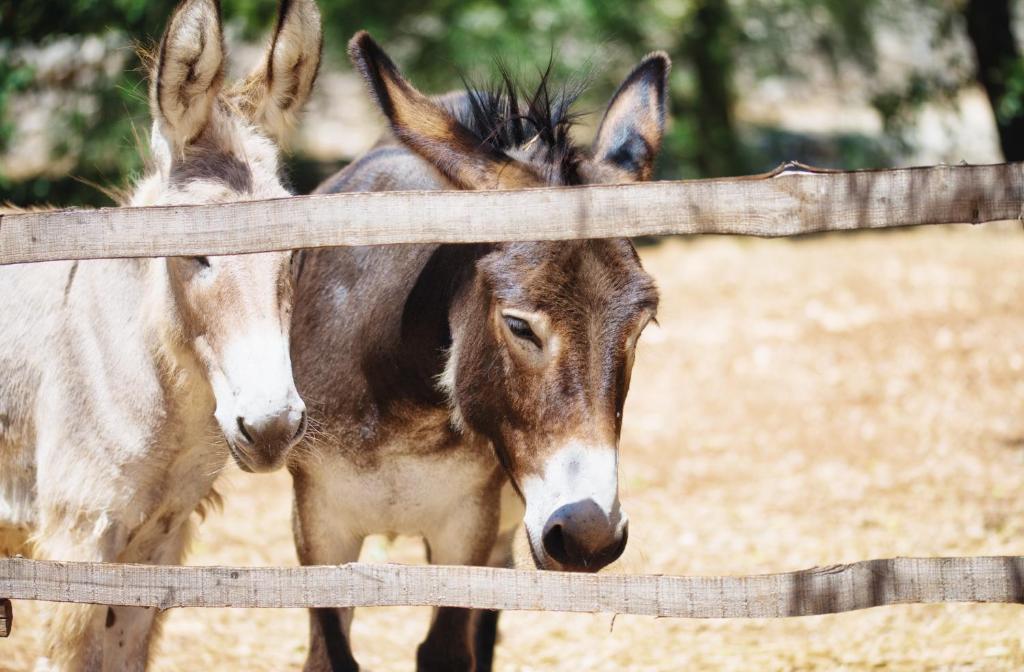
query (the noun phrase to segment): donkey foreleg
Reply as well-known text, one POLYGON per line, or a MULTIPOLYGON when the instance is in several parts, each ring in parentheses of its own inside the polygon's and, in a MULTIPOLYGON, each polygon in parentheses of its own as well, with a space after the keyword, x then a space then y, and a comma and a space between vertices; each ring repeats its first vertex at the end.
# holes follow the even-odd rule
MULTIPOLYGON (((103 670, 110 672, 119 670, 140 671, 145 670, 148 663, 153 643, 157 638, 163 617, 161 612, 151 607, 134 607, 119 606, 107 608, 104 618, 103 670)), ((161 530, 159 538, 147 541, 146 550, 140 554, 130 553, 126 560, 148 564, 179 564, 184 560, 185 550, 191 537, 193 526, 187 517, 180 525, 165 532, 161 530)))
MULTIPOLYGON (((49 607, 42 657, 37 661, 36 670, 91 670, 140 672, 146 669, 159 616, 155 608, 93 605, 62 603, 49 607)), ((141 552, 134 552, 129 547, 127 530, 104 512, 95 516, 79 515, 73 528, 63 528, 43 534, 38 541, 38 557, 46 559, 103 562, 129 561, 150 564, 177 564, 181 562, 191 531, 191 524, 187 520, 173 529, 162 530, 159 538, 134 540, 133 549, 146 548, 141 552)))
POLYGON ((352 653, 349 638, 352 616, 352 609, 319 608, 309 610, 310 626, 310 636, 309 651, 303 670, 307 672, 358 672, 359 666, 352 653))
MULTIPOLYGON (((99 670, 103 668, 103 641, 104 623, 107 607, 87 604, 67 603, 48 604, 44 610, 45 626, 42 656, 37 660, 35 668, 37 672, 56 670, 68 671, 99 670)), ((63 504, 42 519, 41 531, 36 540, 36 557, 49 560, 97 562, 114 562, 123 546, 121 528, 104 513, 92 515, 84 513, 69 517, 65 511, 71 505, 63 504)))
MULTIPOLYGON (((336 515, 330 505, 319 498, 331 490, 327 488, 310 487, 309 479, 296 470, 293 474, 295 485, 295 502, 293 512, 293 529, 299 561, 303 565, 340 564, 357 561, 364 539, 345 527, 342 516, 336 515)), ((304 667, 305 672, 356 672, 360 669, 352 653, 349 637, 353 615, 353 609, 320 608, 309 610, 310 626, 309 652, 304 667)))
MULTIPOLYGON (((473 620, 475 663, 475 672, 492 672, 495 650, 498 639, 498 626, 501 610, 475 610, 473 620)), ((513 541, 516 527, 499 532, 487 564, 491 567, 510 568, 514 567, 513 548, 513 541)))
MULTIPOLYGON (((514 567, 514 552, 513 545, 516 532, 523 518, 524 506, 522 501, 508 482, 502 487, 500 524, 498 533, 487 563, 489 567, 508 568, 514 567)), ((476 610, 474 614, 473 622, 474 634, 475 672, 492 672, 496 645, 498 640, 498 625, 501 612, 497 610, 476 610)))
MULTIPOLYGON (((493 547, 498 529, 498 507, 496 502, 491 506, 472 497, 467 497, 465 505, 451 515, 441 528, 426 535, 430 563, 445 565, 486 565, 493 547)), ((445 671, 474 672, 473 631, 472 624, 474 611, 467 609, 443 607, 435 610, 434 618, 427 636, 417 649, 417 671, 422 672, 438 672, 445 671)))

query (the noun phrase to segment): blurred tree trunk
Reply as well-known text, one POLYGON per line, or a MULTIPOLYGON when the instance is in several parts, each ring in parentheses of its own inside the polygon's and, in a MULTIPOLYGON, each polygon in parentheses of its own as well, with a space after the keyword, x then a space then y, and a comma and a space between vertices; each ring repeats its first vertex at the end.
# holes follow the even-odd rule
POLYGON ((697 132, 696 145, 696 161, 702 175, 710 177, 745 173, 741 144, 737 135, 733 115, 735 96, 732 86, 733 58, 738 39, 738 33, 727 0, 700 0, 692 19, 689 33, 682 48, 696 70, 698 88, 693 106, 697 132))
POLYGON ((1020 112, 1010 115, 1005 110, 1003 103, 1013 71, 1019 68, 1020 55, 1012 28, 1012 16, 1010 0, 968 0, 964 9, 968 34, 977 56, 977 76, 987 93, 996 117, 1001 146, 1006 161, 1024 161, 1024 115, 1020 112))

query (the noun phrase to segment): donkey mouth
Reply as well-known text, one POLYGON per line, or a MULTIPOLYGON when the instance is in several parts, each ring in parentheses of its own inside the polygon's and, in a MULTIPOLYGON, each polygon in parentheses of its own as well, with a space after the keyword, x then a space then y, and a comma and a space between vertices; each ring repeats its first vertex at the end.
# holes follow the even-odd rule
POLYGON ((247 473, 254 473, 254 469, 250 466, 241 451, 235 446, 233 441, 227 440, 229 451, 237 466, 243 471, 247 473))
POLYGON ((536 569, 541 570, 556 570, 559 568, 552 566, 554 562, 547 558, 545 554, 538 552, 531 534, 527 534, 528 542, 527 544, 536 569))

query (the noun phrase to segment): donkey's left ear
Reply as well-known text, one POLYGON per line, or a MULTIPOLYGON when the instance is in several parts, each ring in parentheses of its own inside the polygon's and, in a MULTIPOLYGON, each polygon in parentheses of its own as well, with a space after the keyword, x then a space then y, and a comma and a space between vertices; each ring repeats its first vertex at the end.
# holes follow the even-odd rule
POLYGON ((665 129, 667 80, 671 65, 669 57, 663 52, 656 52, 647 56, 626 78, 613 96, 597 133, 593 146, 593 156, 599 161, 610 163, 636 180, 650 180, 655 158, 660 148, 665 129))
POLYGON ((295 123, 299 112, 311 93, 320 65, 322 46, 321 15, 315 0, 280 0, 277 20, 265 60, 250 76, 246 82, 242 104, 253 120, 280 143, 295 123))

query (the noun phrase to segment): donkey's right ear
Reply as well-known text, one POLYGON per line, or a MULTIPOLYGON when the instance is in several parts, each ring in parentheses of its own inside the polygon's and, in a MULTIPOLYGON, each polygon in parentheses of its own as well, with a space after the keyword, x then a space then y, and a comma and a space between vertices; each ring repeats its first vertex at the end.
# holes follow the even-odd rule
POLYGON ((222 31, 219 0, 183 0, 174 11, 161 41, 150 92, 152 114, 162 134, 173 148, 180 150, 197 137, 209 122, 213 106, 223 81, 225 53, 222 31))
POLYGON ((380 46, 364 31, 360 31, 349 42, 348 50, 351 60, 368 85, 375 100, 386 117, 393 132, 400 141, 432 164, 461 189, 487 189, 537 186, 538 178, 501 153, 488 150, 478 139, 445 109, 421 93, 403 77, 397 67, 380 46))

